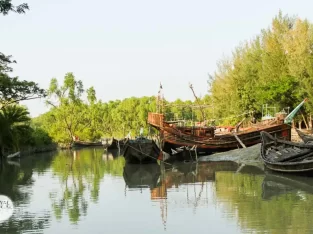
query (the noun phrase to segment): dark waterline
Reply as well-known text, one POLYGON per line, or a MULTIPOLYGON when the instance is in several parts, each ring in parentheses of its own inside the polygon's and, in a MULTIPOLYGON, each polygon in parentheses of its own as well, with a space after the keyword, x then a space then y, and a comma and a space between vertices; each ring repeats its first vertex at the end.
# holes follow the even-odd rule
POLYGON ((6 164, 0 173, 0 194, 8 196, 13 200, 15 207, 14 215, 7 221, 0 223, 0 233, 113 233, 117 234, 126 233, 191 233, 195 232, 212 233, 312 233, 313 229, 312 221, 313 215, 313 178, 291 175, 272 174, 250 166, 243 167, 237 172, 240 165, 232 162, 192 163, 184 163, 176 164, 171 168, 166 168, 162 165, 125 165, 124 157, 118 157, 118 152, 106 153, 102 148, 73 151, 62 151, 55 153, 37 154, 6 164))

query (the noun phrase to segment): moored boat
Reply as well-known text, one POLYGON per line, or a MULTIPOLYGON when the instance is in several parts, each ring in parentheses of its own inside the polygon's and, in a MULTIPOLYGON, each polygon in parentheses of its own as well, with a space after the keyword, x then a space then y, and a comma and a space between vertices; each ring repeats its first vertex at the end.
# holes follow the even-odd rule
POLYGON ((125 158, 126 162, 131 163, 156 163, 159 158, 162 154, 162 152, 156 144, 154 140, 151 140, 144 137, 139 137, 134 140, 130 139, 128 139, 125 143, 125 145, 123 151, 123 155, 125 158))
POLYGON ((114 138, 112 138, 112 143, 106 148, 109 150, 123 149, 124 146, 126 141, 127 141, 127 138, 119 140, 114 138))
POLYGON ((75 141, 72 143, 72 147, 76 148, 89 147, 94 147, 103 146, 103 144, 100 140, 100 142, 91 142, 79 141, 75 141))
POLYGON ((286 172, 305 172, 313 170, 313 145, 309 144, 297 143, 289 141, 278 139, 266 132, 262 131, 261 133, 261 138, 262 142, 261 147, 261 156, 263 161, 267 168, 275 171, 286 172))
POLYGON ((303 132, 296 128, 296 132, 297 132, 299 136, 302 140, 304 143, 313 142, 313 135, 303 133, 303 132))
POLYGON ((251 123, 250 126, 244 128, 240 127, 242 120, 236 127, 229 127, 227 131, 221 132, 215 126, 205 126, 205 122, 201 123, 197 126, 180 126, 179 122, 166 121, 163 113, 148 113, 148 123, 155 128, 160 131, 160 133, 163 138, 163 150, 169 154, 171 150, 185 146, 191 148, 195 148, 198 155, 207 155, 216 152, 221 152, 244 147, 252 146, 261 142, 260 136, 260 132, 263 131, 267 132, 280 139, 291 140, 291 128, 290 124, 294 116, 301 107, 306 102, 305 98, 287 117, 287 114, 282 112, 281 113, 277 113, 275 117, 265 119, 257 123, 251 123))

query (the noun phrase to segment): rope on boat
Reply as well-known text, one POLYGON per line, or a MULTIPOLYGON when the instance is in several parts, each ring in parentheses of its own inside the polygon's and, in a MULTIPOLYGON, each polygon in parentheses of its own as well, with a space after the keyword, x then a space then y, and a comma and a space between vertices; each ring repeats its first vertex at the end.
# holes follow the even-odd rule
MULTIPOLYGON (((128 148, 129 147, 146 156, 154 159, 157 160, 161 161, 165 164, 172 166, 173 165, 169 163, 164 161, 164 160, 159 159, 149 155, 143 152, 132 146, 128 144, 128 148)), ((163 153, 162 149, 161 152, 163 153)))

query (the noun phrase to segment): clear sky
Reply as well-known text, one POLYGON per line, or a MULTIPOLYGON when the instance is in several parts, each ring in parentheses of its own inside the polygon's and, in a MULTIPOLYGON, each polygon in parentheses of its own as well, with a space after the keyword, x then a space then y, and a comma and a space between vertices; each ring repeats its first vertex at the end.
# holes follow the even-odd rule
MULTIPOLYGON (((39 83, 41 87, 47 88, 52 77, 62 81, 66 72, 73 72, 77 79, 82 80, 86 89, 94 85, 98 97, 104 101, 127 98, 133 96, 139 97, 157 95, 159 83, 162 82, 164 94, 168 100, 183 99, 194 99, 188 84, 192 83, 198 95, 205 95, 207 91, 207 84, 208 74, 213 74, 217 67, 217 62, 225 56, 229 56, 234 48, 242 42, 250 39, 257 35, 263 28, 269 28, 272 19, 281 9, 284 14, 295 15, 301 18, 306 18, 313 22, 313 5, 312 1, 269 0, 259 1, 238 0, 234 1, 184 0, 160 0, 156 1, 142 0, 40 0, 13 0, 14 5, 26 1, 31 9, 24 15, 11 14, 7 16, 0 16, 0 51, 13 57, 18 63, 14 65, 15 73, 22 79, 32 80, 39 83)), ((32 116, 36 116, 48 110, 42 99, 23 103, 28 106, 32 116)))

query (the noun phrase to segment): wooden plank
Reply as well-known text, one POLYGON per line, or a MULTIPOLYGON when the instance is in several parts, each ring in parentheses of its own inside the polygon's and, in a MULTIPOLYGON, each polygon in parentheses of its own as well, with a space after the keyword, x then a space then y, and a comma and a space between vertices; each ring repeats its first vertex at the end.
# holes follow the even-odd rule
POLYGON ((247 148, 246 147, 244 144, 234 132, 233 134, 238 142, 240 143, 243 148, 247 148))

